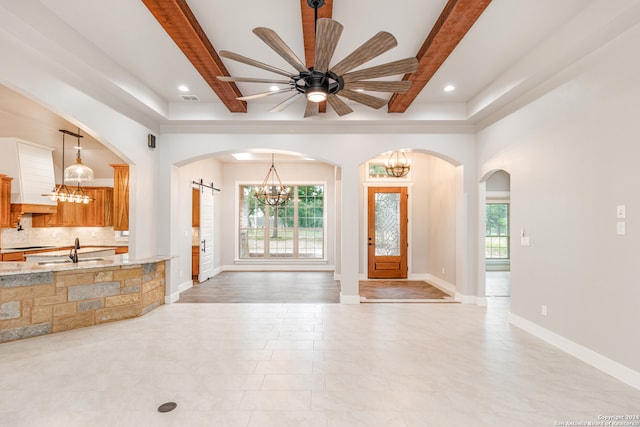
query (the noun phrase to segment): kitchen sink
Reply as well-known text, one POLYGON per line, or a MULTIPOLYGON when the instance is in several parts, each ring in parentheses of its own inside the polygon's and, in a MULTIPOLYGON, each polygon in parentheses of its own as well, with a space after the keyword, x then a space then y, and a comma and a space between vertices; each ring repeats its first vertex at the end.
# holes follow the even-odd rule
MULTIPOLYGON (((62 259, 58 260, 53 260, 41 261, 37 263, 40 265, 47 265, 68 264, 72 264, 72 263, 71 259, 62 259)), ((80 258, 82 259, 78 259, 78 263, 90 262, 94 262, 104 260, 104 258, 80 258)))
POLYGON ((51 265, 58 264, 71 263, 71 260, 69 259, 64 259, 60 260, 55 260, 41 261, 37 263, 40 265, 51 265))

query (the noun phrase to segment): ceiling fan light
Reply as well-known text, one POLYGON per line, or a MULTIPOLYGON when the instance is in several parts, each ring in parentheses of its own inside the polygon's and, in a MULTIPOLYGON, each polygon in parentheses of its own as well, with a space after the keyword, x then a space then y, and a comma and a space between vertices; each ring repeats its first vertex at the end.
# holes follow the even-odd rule
POLYGON ((327 95, 320 87, 319 89, 315 89, 309 90, 306 93, 307 100, 313 102, 317 103, 321 102, 326 101, 327 95))

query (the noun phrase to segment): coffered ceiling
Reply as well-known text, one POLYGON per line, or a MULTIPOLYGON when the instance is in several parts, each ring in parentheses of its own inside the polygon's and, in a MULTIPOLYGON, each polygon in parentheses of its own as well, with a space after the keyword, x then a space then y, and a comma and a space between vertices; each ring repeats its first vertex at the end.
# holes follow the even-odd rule
POLYGON ((557 31, 590 6, 592 0, 396 0, 392 2, 377 0, 327 0, 319 10, 319 17, 331 17, 345 26, 333 58, 342 59, 379 31, 387 31, 397 38, 397 46, 361 66, 365 68, 409 57, 417 57, 420 66, 415 73, 384 78, 392 81, 406 79, 413 83, 406 94, 374 94, 390 100, 379 111, 346 99, 354 112, 341 118, 331 109, 313 117, 303 118, 304 102, 298 100, 281 113, 268 113, 269 109, 287 98, 286 93, 243 102, 234 98, 269 90, 268 84, 219 82, 215 77, 221 75, 274 79, 278 75, 218 56, 223 49, 286 70, 293 70, 281 57, 251 32, 254 27, 267 27, 274 30, 299 58, 310 65, 313 55, 313 11, 304 0, 236 1, 186 0, 0 0, 0 12, 17 24, 8 29, 74 76, 93 91, 92 95, 136 120, 161 126, 224 123, 284 122, 288 123, 325 122, 402 122, 473 124, 505 108, 514 98, 566 66, 559 57, 551 55, 524 73, 509 73, 525 61, 530 52, 554 37, 557 31), (178 91, 181 84, 189 89, 184 92, 178 91), (456 87, 453 91, 444 91, 447 86, 456 87))

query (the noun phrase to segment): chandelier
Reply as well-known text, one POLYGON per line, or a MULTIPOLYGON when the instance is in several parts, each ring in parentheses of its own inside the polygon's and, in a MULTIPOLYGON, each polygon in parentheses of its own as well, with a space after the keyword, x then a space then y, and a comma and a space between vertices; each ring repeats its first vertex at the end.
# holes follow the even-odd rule
POLYGON ((387 159, 385 163, 385 169, 387 174, 394 177, 399 178, 407 176, 410 170, 411 166, 411 162, 407 158, 403 151, 396 150, 391 153, 387 159))
POLYGON ((275 207, 285 205, 289 200, 291 195, 289 187, 283 186, 274 164, 274 156, 272 153, 272 159, 271 166, 261 185, 255 188, 255 196, 258 201, 263 204, 275 207))
POLYGON ((82 136, 78 133, 74 133, 66 130, 58 130, 63 134, 62 153, 62 170, 64 171, 62 184, 59 185, 55 184, 51 192, 41 195, 47 197, 52 201, 56 201, 72 203, 82 203, 87 204, 92 200, 80 186, 80 180, 84 181, 93 179, 93 171, 89 168, 82 164, 80 157, 80 148, 79 141, 82 136), (65 136, 67 134, 78 138, 78 151, 76 164, 65 169, 64 164, 65 136), (71 189, 63 183, 67 180, 73 180, 77 181, 77 188, 71 189), (83 168, 87 168, 89 172, 83 171, 83 168), (72 177, 67 179, 67 176, 72 177), (76 169, 71 170, 72 167, 76 169))

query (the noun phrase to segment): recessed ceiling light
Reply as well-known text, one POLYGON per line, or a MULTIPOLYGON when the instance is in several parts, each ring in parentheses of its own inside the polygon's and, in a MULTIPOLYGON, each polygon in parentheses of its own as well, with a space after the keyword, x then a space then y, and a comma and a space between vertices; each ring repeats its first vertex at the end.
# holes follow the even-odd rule
POLYGON ((274 85, 272 86, 270 86, 269 90, 273 92, 275 92, 279 90, 279 87, 278 87, 274 85))
POLYGON ((444 87, 444 91, 446 92, 450 92, 455 90, 455 86, 451 85, 448 85, 444 87))
POLYGON ((182 92, 188 92, 189 90, 189 88, 185 85, 180 85, 179 87, 178 85, 178 90, 182 92))
POLYGON ((364 92, 364 89, 359 89, 361 88, 357 89, 356 88, 356 92, 364 92))

